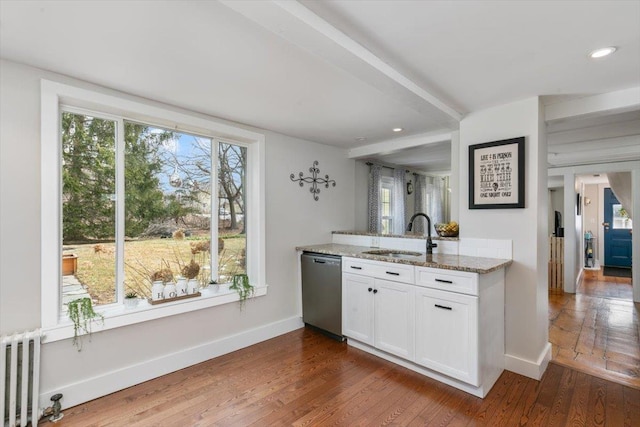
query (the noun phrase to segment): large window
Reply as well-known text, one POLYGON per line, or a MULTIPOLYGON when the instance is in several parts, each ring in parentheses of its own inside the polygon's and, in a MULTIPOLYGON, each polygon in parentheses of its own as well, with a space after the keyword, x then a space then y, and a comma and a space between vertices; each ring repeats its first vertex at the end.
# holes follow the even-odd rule
POLYGON ((171 272, 174 278, 188 274, 188 267, 199 271, 196 277, 203 288, 212 280, 226 282, 235 274, 246 272, 246 245, 247 231, 244 225, 244 214, 247 207, 245 193, 246 147, 203 137, 123 120, 124 161, 117 162, 119 122, 86 114, 63 111, 61 115, 62 145, 62 201, 63 257, 73 257, 75 265, 72 270, 62 271, 63 301, 82 287, 97 305, 119 302, 122 296, 121 287, 125 293, 134 292, 141 296, 150 297, 153 274, 171 272), (124 192, 120 195, 116 187, 119 177, 124 177, 124 192), (119 223, 124 223, 124 234, 117 233, 119 223), (218 205, 218 215, 212 217, 213 205, 218 205), (123 274, 118 273, 118 264, 123 264, 123 274), (216 245, 211 243, 217 235, 216 245), (217 184, 212 183, 217 174, 217 184))
POLYGON ((259 134, 198 117, 56 83, 42 81, 42 322, 45 329, 56 328, 47 335, 49 340, 67 338, 71 332, 65 313, 65 303, 80 296, 89 296, 105 315, 105 329, 234 301, 233 293, 222 294, 206 290, 209 282, 228 283, 234 274, 247 273, 259 296, 267 292, 264 277, 264 137, 259 134), (203 289, 201 298, 158 306, 145 305, 132 312, 123 310, 124 295, 134 290, 140 297, 150 297, 153 273, 170 272, 173 277, 194 273, 203 289))

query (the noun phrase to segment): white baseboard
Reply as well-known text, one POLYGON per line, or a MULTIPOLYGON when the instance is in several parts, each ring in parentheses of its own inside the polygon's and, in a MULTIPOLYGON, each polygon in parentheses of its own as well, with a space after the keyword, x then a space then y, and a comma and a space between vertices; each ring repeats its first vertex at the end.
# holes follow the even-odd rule
POLYGON ((577 289, 584 275, 585 269, 586 268, 582 268, 584 267, 580 268, 578 275, 577 275, 575 284, 576 288, 577 289))
POLYGON ((296 316, 246 331, 232 336, 226 337, 194 347, 169 354, 97 376, 40 393, 39 401, 40 407, 44 408, 51 405, 50 396, 56 393, 61 393, 65 396, 61 402, 65 409, 152 379, 252 345, 298 329, 304 326, 301 318, 296 316))
POLYGON ((540 380, 546 369, 548 364, 551 359, 551 352, 552 348, 550 343, 547 342, 543 350, 540 354, 537 361, 533 362, 534 361, 527 360, 511 355, 505 354, 505 369, 510 371, 536 380, 540 380))

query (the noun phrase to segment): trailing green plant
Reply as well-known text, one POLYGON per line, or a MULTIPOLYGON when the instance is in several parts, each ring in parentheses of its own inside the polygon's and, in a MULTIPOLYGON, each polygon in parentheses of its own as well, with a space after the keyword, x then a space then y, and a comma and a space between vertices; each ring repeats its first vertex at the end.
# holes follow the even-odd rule
POLYGON ((91 323, 98 320, 102 322, 104 321, 104 316, 94 311, 92 304, 92 299, 85 297, 70 301, 68 304, 68 315, 74 326, 74 332, 73 345, 77 347, 78 351, 82 351, 82 335, 86 334, 90 336, 92 332, 91 323))
POLYGON ((239 297, 240 308, 242 309, 247 299, 252 296, 255 292, 255 286, 251 285, 247 274, 235 274, 233 277, 232 282, 229 288, 230 289, 234 290, 238 293, 239 297))

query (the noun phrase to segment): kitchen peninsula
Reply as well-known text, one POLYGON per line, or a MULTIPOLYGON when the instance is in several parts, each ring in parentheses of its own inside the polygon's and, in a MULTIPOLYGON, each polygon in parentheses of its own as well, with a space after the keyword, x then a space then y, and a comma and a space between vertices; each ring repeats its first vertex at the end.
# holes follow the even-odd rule
POLYGON ((352 245, 330 243, 326 244, 303 246, 295 248, 300 251, 372 260, 377 261, 426 267, 484 274, 504 268, 513 262, 509 259, 499 259, 437 253, 429 255, 423 253, 415 256, 410 255, 411 251, 367 247, 352 245), (388 250, 391 255, 385 255, 388 250))
POLYGON ((333 235, 333 243, 296 247, 299 252, 332 255, 342 257, 342 332, 350 345, 480 397, 485 397, 504 369, 504 304, 505 268, 510 265, 510 241, 468 241, 454 239, 438 240, 438 244, 451 243, 437 248, 442 253, 426 254, 423 246, 425 241, 418 236, 386 236, 340 232, 333 235), (506 258, 489 258, 459 254, 474 246, 486 248, 485 253, 497 253, 508 246, 506 258))

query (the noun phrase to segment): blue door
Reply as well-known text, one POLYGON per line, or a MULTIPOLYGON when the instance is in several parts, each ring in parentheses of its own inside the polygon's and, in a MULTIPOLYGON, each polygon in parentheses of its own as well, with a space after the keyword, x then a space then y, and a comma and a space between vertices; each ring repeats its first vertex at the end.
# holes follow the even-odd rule
POLYGON ((624 208, 618 201, 610 188, 604 188, 604 261, 606 266, 627 267, 631 267, 632 255, 632 244, 631 221, 628 217, 624 208))

